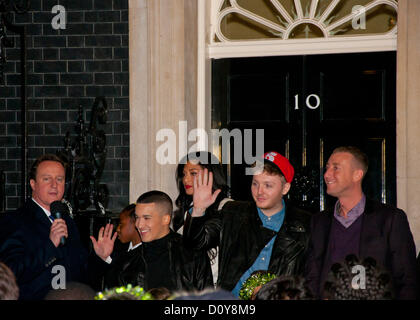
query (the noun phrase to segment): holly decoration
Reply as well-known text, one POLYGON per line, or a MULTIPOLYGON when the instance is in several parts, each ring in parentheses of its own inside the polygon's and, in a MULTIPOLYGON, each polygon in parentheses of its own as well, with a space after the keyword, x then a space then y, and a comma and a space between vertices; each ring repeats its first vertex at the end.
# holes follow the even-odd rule
POLYGON ((108 289, 102 292, 98 292, 94 299, 97 300, 125 300, 124 295, 127 299, 140 300, 153 300, 152 294, 145 292, 143 288, 139 286, 134 287, 130 284, 126 285, 128 286, 124 286, 108 289))
POLYGON ((243 284, 239 293, 239 298, 242 300, 250 300, 254 291, 256 287, 261 286, 278 277, 274 274, 272 274, 267 272, 263 272, 261 273, 256 273, 251 275, 243 284))

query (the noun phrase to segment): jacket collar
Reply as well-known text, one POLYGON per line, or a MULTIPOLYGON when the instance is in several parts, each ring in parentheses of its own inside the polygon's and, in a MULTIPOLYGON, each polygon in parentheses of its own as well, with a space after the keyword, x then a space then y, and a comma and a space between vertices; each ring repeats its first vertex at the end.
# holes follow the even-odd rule
MULTIPOLYGON (((380 236, 381 228, 378 227, 379 224, 378 219, 379 215, 375 211, 375 201, 366 197, 366 202, 364 211, 362 215, 362 226, 360 238, 359 255, 364 256, 368 254, 369 244, 373 238, 374 239, 380 236)), ((317 232, 324 240, 327 246, 331 227, 331 225, 334 213, 333 208, 330 208, 321 213, 321 219, 325 219, 324 223, 317 225, 317 232)))
MULTIPOLYGON (((298 221, 293 213, 292 215, 292 207, 285 202, 285 215, 283 223, 281 229, 280 227, 280 231, 284 231, 286 229, 291 226, 296 227, 302 226, 299 220, 298 221)), ((260 219, 256 205, 254 201, 253 200, 251 204, 252 220, 254 221, 257 226, 263 227, 261 219, 260 219)))
POLYGON ((31 199, 28 199, 25 204, 23 213, 27 218, 35 220, 49 227, 50 227, 51 223, 51 222, 46 215, 42 208, 31 199))
MULTIPOLYGON (((374 213, 374 207, 375 201, 371 199, 366 197, 365 209, 364 210, 363 214, 366 215, 370 215, 374 213)), ((334 213, 334 207, 331 207, 327 209, 323 212, 331 219, 334 213)))
POLYGON ((385 216, 378 214, 379 212, 375 210, 375 201, 367 198, 364 214, 361 233, 360 242, 359 252, 360 256, 367 256, 372 254, 371 251, 376 249, 372 241, 381 237, 381 233, 383 232, 383 228, 380 227, 381 224, 379 220, 385 216))

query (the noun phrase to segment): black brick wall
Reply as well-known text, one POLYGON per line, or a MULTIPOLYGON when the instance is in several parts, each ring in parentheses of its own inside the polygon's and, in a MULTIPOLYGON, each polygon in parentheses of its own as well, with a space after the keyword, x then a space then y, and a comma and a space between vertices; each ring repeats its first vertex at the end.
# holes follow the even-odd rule
MULTIPOLYGON (((108 106, 108 119, 105 128, 107 140, 107 156, 106 165, 101 182, 106 183, 110 191, 110 199, 106 209, 117 212, 129 202, 129 131, 128 62, 128 0, 32 0, 29 13, 13 16, 14 23, 27 25, 27 57, 28 135, 28 168, 38 155, 49 152, 53 153, 64 147, 64 137, 68 129, 75 136, 75 129, 80 103, 84 108, 86 125, 90 120, 90 111, 96 96, 105 96, 108 106), (57 4, 64 6, 67 13, 67 24, 65 30, 53 30, 51 23, 54 15, 50 10, 57 4)), ((20 54, 18 38, 9 33, 14 39, 14 48, 6 48, 7 64, 5 68, 4 83, 0 83, 0 169, 6 172, 6 210, 16 209, 21 202, 20 123, 21 116, 20 85, 20 54)))

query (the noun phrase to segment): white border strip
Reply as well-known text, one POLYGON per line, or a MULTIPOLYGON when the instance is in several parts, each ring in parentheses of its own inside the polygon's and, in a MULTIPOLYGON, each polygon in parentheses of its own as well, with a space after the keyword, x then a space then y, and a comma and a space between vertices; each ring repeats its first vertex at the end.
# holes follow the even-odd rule
POLYGON ((243 57, 274 56, 318 54, 368 52, 383 51, 397 51, 397 35, 388 36, 359 36, 349 37, 319 38, 287 40, 288 41, 280 40, 232 41, 228 43, 213 43, 207 46, 207 51, 208 58, 213 59, 243 57))

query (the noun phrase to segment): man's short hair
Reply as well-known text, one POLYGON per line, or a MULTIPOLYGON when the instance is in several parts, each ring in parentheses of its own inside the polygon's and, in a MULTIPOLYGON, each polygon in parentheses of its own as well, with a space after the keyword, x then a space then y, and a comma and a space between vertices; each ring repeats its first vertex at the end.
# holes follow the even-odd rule
POLYGON ((148 290, 147 293, 151 294, 154 300, 166 300, 171 297, 171 291, 165 287, 156 287, 148 290))
POLYGON ((78 282, 68 282, 65 289, 51 289, 47 294, 43 300, 94 300, 96 292, 89 286, 85 284, 78 282))
POLYGON ((171 198, 165 193, 161 191, 155 190, 144 193, 140 196, 139 197, 136 202, 137 204, 141 204, 156 203, 162 209, 163 213, 172 216, 173 206, 173 204, 171 198))
POLYGON ((52 161, 59 162, 66 170, 67 165, 61 158, 56 155, 52 154, 44 154, 37 158, 33 164, 32 165, 29 172, 29 180, 36 180, 36 178, 37 170, 40 164, 41 163, 45 161, 52 161))
POLYGON ((16 282, 16 280, 15 276, 11 270, 8 266, 1 262, 0 263, 0 300, 17 300, 19 296, 19 288, 16 282))
POLYGON ((335 148, 332 153, 333 154, 337 153, 344 152, 352 154, 355 159, 360 165, 365 175, 368 170, 369 162, 367 155, 362 151, 358 148, 354 146, 342 146, 335 148))
POLYGON ((136 204, 132 203, 134 204, 130 204, 123 209, 120 213, 121 216, 121 214, 126 215, 134 222, 135 222, 136 218, 135 210, 136 204))

